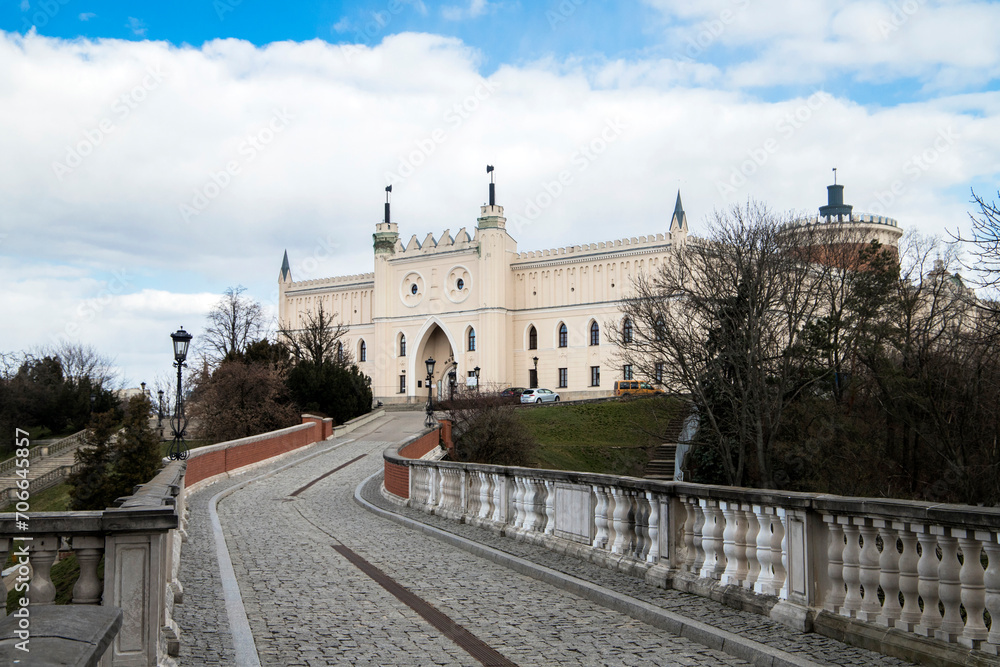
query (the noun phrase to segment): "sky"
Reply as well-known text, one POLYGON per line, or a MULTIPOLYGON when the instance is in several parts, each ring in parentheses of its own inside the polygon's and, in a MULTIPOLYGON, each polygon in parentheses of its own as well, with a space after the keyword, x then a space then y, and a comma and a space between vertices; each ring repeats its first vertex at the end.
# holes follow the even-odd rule
POLYGON ((287 249, 295 281, 372 271, 371 233, 381 219, 385 185, 393 184, 393 216, 403 240, 473 227, 487 193, 486 164, 496 165, 497 198, 520 250, 535 250, 664 232, 680 190, 693 235, 704 229, 712 212, 754 198, 780 213, 816 214, 835 169, 854 211, 891 216, 904 228, 935 235, 968 228, 971 191, 996 200, 1000 169, 1000 3, 959 0, 452 0, 309 1, 209 0, 141 3, 77 0, 11 0, 0 5, 0 304, 0 352, 36 350, 65 341, 92 346, 115 361, 127 386, 168 381, 173 373, 169 334, 181 325, 195 335, 195 351, 209 310, 226 288, 241 285, 274 316, 281 255, 287 249))

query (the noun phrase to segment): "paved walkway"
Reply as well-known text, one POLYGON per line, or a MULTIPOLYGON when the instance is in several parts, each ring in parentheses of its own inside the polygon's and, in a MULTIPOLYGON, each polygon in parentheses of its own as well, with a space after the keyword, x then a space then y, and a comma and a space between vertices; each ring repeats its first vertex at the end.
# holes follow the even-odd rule
MULTIPOLYGON (((318 445, 303 455, 313 458, 246 486, 221 501, 218 510, 257 651, 263 665, 452 665, 487 664, 548 665, 745 665, 750 663, 666 632, 372 514, 353 501, 354 488, 382 467, 382 449, 420 428, 421 414, 395 413, 342 440, 318 445)), ((483 531, 404 509, 402 513, 656 605, 666 607, 825 664, 854 665, 906 664, 814 635, 797 634, 760 617, 735 611, 695 596, 653 589, 642 582, 483 531)), ((181 665, 233 665, 235 653, 208 514, 208 500, 220 491, 267 471, 262 468, 244 477, 211 486, 188 499, 192 514, 180 568, 186 596, 174 614, 182 632, 181 665)), ((363 491, 367 499, 391 507, 378 494, 377 479, 363 491)), ((287 466, 287 460, 271 465, 272 469, 287 466)))

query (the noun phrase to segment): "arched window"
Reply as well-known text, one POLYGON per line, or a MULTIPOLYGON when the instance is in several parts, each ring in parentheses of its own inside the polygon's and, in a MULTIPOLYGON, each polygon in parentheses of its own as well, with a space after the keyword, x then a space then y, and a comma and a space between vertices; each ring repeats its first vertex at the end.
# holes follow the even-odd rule
POLYGON ((531 326, 528 333, 528 349, 534 350, 537 349, 537 332, 534 326, 531 326))
POLYGON ((343 346, 342 342, 338 342, 337 347, 336 354, 338 363, 343 361, 343 346))
POLYGON ((474 328, 470 328, 468 334, 468 343, 467 347, 468 351, 476 351, 476 334, 474 328))
POLYGON ((365 341, 361 339, 359 347, 359 359, 362 363, 367 361, 367 350, 365 341))
POLYGON ((665 322, 662 316, 658 316, 655 325, 656 330, 655 335, 657 341, 663 341, 665 334, 665 322))
POLYGON ((404 334, 400 334, 399 351, 399 357, 406 357, 406 339, 404 334))
POLYGON ((561 323, 559 329, 559 347, 564 348, 568 346, 568 331, 567 327, 565 323, 561 323))
POLYGON ((626 318, 623 324, 622 330, 624 343, 633 343, 633 326, 631 320, 628 318, 626 318))
POLYGON ((590 346, 598 346, 600 343, 600 328, 598 323, 595 321, 591 323, 590 332, 590 346))

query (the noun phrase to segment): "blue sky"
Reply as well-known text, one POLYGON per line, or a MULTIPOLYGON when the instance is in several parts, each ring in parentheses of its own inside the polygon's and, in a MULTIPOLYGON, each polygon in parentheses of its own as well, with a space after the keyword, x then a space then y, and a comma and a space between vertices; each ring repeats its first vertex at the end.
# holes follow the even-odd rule
POLYGON ((0 351, 27 350, 64 338, 104 348, 132 385, 170 371, 162 362, 168 334, 182 323, 197 336, 205 314, 224 289, 241 283, 273 313, 278 267, 287 248, 296 280, 371 271, 371 228, 380 219, 383 187, 394 183, 394 215, 405 239, 472 227, 485 194, 484 164, 497 165, 498 196, 521 251, 649 234, 665 229, 679 188, 695 235, 716 209, 753 197, 783 212, 812 214, 822 204, 834 165, 856 210, 895 217, 903 227, 935 235, 967 224, 970 188, 992 197, 1000 179, 1000 3, 969 0, 521 0, 298 2, 207 0, 163 3, 14 0, 0 5, 0 121, 10 130, 0 135, 0 196, 6 204, 0 220, 0 309, 19 315, 0 334, 0 351), (549 201, 552 184, 567 169, 573 182, 549 201))

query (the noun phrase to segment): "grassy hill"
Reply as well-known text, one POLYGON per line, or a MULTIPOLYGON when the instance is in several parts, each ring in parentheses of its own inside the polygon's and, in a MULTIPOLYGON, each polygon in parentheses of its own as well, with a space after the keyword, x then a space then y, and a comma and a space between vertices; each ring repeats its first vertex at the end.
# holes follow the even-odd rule
POLYGON ((562 404, 520 409, 517 414, 534 435, 540 445, 535 454, 536 466, 540 468, 640 476, 653 448, 660 444, 669 424, 680 414, 681 402, 669 396, 571 405, 562 404))

